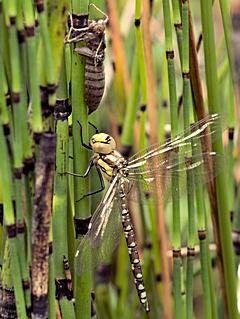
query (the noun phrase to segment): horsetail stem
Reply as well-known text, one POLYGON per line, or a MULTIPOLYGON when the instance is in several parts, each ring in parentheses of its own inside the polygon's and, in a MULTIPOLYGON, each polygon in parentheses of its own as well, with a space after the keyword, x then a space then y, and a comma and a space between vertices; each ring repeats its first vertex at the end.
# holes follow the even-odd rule
MULTIPOLYGON (((14 276, 11 275, 11 279, 13 284, 16 303, 17 312, 19 318, 26 318, 26 309, 22 284, 18 254, 16 235, 16 224, 14 218, 14 210, 12 200, 12 183, 10 167, 10 161, 8 157, 8 153, 6 143, 4 139, 3 128, 1 122, 0 129, 0 146, 2 151, 1 154, 1 172, 5 172, 1 176, 2 185, 5 187, 2 189, 4 206, 4 221, 6 226, 7 232, 7 236, 8 248, 5 246, 5 252, 7 248, 8 249, 12 258, 7 258, 8 262, 10 261, 11 274, 14 274, 14 276)), ((12 288, 10 287, 3 287, 6 288, 12 288)))
MULTIPOLYGON (((57 93, 57 100, 54 115, 56 122, 57 143, 56 148, 56 173, 54 183, 53 210, 53 219, 52 223, 53 227, 53 244, 54 254, 53 259, 54 271, 54 275, 56 287, 56 302, 62 314, 62 318, 67 318, 65 313, 74 313, 72 301, 73 295, 72 285, 69 287, 69 282, 70 278, 66 278, 66 275, 64 271, 64 258, 66 259, 68 255, 68 238, 75 239, 68 234, 67 213, 68 209, 67 202, 68 177, 65 173, 68 168, 69 155, 68 150, 69 145, 68 142, 69 138, 68 133, 68 117, 70 113, 70 109, 68 103, 68 88, 66 74, 66 67, 65 56, 64 54, 62 64, 59 86, 57 93)), ((54 305, 55 303, 55 297, 54 299, 54 305)))
POLYGON ((176 0, 172 0, 173 21, 174 26, 177 37, 177 41, 179 53, 180 60, 182 63, 182 46, 183 46, 185 42, 183 39, 182 28, 182 22, 180 4, 182 3, 176 0))
MULTIPOLYGON (((88 157, 88 152, 83 148, 79 142, 79 126, 78 121, 81 123, 83 131, 83 138, 86 144, 88 140, 87 113, 88 113, 87 106, 84 99, 84 74, 85 58, 76 54, 72 49, 72 65, 75 65, 71 69, 71 93, 72 115, 73 150, 73 167, 75 173, 83 173, 82 170, 87 167, 88 157)), ((91 277, 89 273, 89 276, 81 277, 82 278, 76 277, 77 283, 75 292, 76 300, 76 318, 88 318, 89 316, 91 304, 90 296, 91 282, 91 277)), ((75 217, 80 223, 80 220, 89 217, 89 198, 87 197, 79 201, 78 200, 88 192, 89 184, 87 180, 83 178, 75 178, 74 183, 75 217)), ((76 29, 80 23, 80 27, 86 27, 88 24, 88 1, 73 1, 72 6, 72 12, 75 16, 75 20, 73 20, 73 24, 76 23, 76 29)), ((77 237, 82 235, 76 233, 77 237)))
MULTIPOLYGON (((207 236, 205 209, 204 200, 204 191, 202 185, 202 179, 199 172, 202 168, 197 168, 194 174, 195 184, 196 203, 198 235, 200 247, 200 258, 202 270, 201 275, 203 290, 204 314, 205 317, 207 318, 211 317, 214 312, 212 308, 215 307, 213 300, 211 300, 211 294, 210 285, 211 275, 210 270, 208 266, 209 258, 206 252, 207 252, 208 241, 207 236)), ((196 150, 196 153, 200 148, 200 144, 196 150)), ((192 155, 195 155, 194 150, 192 155)))
POLYGON ((42 122, 40 100, 39 75, 38 70, 35 66, 35 58, 37 54, 37 46, 35 32, 35 21, 34 17, 32 1, 30 0, 23 0, 23 9, 25 21, 26 39, 27 54, 28 70, 28 81, 30 98, 32 102, 32 124, 34 133, 36 133, 36 138, 42 131, 42 122))
POLYGON ((47 318, 48 308, 47 296, 48 288, 48 266, 49 244, 49 234, 51 219, 51 215, 52 197, 48 195, 52 193, 53 173, 55 162, 55 144, 56 142, 54 133, 44 133, 41 138, 39 148, 39 157, 36 166, 36 176, 35 191, 33 217, 32 240, 32 266, 31 270, 32 288, 32 316, 35 317, 42 316, 43 318, 47 318))
POLYGON ((115 76, 114 81, 114 89, 115 93, 118 97, 115 108, 117 112, 119 119, 122 120, 123 118, 123 111, 125 108, 126 98, 129 93, 130 84, 128 71, 125 54, 121 37, 119 26, 119 21, 117 9, 117 1, 108 0, 104 2, 106 3, 107 13, 109 17, 109 26, 113 52, 114 56, 114 72, 115 76))
POLYGON ((145 144, 145 123, 146 119, 147 99, 147 85, 146 72, 145 59, 143 43, 141 27, 141 0, 136 0, 135 5, 135 27, 136 47, 136 51, 138 63, 140 82, 140 88, 141 88, 140 92, 141 96, 140 109, 139 121, 140 125, 139 130, 139 145, 140 149, 144 148, 145 144))
MULTIPOLYGON (((191 195, 191 192, 194 188, 194 174, 190 169, 187 173, 187 190, 188 212, 188 246, 187 263, 186 286, 186 318, 192 318, 193 314, 193 264, 195 252, 195 234, 196 230, 195 225, 195 214, 194 199, 194 195, 191 195)), ((183 110, 184 128, 189 127, 190 111, 190 103, 191 97, 190 84, 189 61, 189 25, 188 16, 189 4, 187 0, 182 2, 182 45, 181 49, 182 57, 181 61, 182 63, 183 93, 183 110)), ((191 164, 191 157, 186 159, 186 166, 188 166, 188 160, 191 164)))
MULTIPOLYGON (((224 168, 221 173, 216 178, 216 189, 218 205, 218 214, 220 235, 222 252, 225 288, 226 292, 227 312, 231 318, 237 318, 238 316, 237 312, 236 297, 235 290, 236 292, 236 284, 234 272, 234 266, 233 251, 231 239, 230 220, 228 206, 228 201, 225 190, 224 192, 226 182, 226 174, 224 168)), ((213 35, 213 20, 211 2, 201 1, 201 14, 203 30, 203 35, 205 63, 206 80, 207 84, 209 106, 210 112, 219 112, 220 110, 219 90, 218 86, 215 47, 213 35), (208 31, 206 34, 206 28, 208 25, 208 31)), ((223 149, 221 133, 219 131, 217 140, 212 145, 214 151, 221 154, 223 153, 223 149)))
POLYGON ((121 137, 122 150, 121 152, 125 157, 129 157, 130 152, 132 147, 133 141, 134 135, 133 137, 132 124, 135 119, 137 111, 137 100, 139 89, 139 73, 138 60, 135 56, 133 66, 131 80, 132 86, 128 99, 126 107, 126 113, 124 121, 123 126, 121 137))
MULTIPOLYGON (((173 288, 174 310, 173 309, 174 318, 181 318, 182 312, 181 289, 181 253, 180 249, 181 245, 181 237, 180 214, 179 189, 179 186, 178 175, 172 177, 172 182, 173 216, 173 239, 172 243, 173 247, 173 288)), ((170 105, 171 127, 171 133, 172 137, 175 137, 177 133, 177 109, 176 86, 175 74, 174 57, 174 51, 172 45, 172 32, 171 28, 172 26, 170 14, 170 8, 168 0, 164 0, 163 3, 164 25, 166 44, 166 55, 168 66, 168 79, 169 91, 170 105)), ((174 164, 178 162, 177 155, 178 154, 174 154, 172 160, 174 164)))

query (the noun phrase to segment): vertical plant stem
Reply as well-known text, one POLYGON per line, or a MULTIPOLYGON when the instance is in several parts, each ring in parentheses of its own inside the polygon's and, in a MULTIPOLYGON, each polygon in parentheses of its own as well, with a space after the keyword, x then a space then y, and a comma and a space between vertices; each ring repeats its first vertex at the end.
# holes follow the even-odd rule
MULTIPOLYGON (((236 280, 233 254, 233 250, 231 238, 231 231, 229 213, 228 201, 225 190, 226 180, 226 173, 223 167, 222 171, 216 178, 216 188, 218 207, 218 213, 219 225, 224 271, 224 277, 227 301, 226 299, 228 317, 233 319, 238 317, 236 294, 236 280)), ((203 0, 201 0, 201 14, 203 30, 204 55, 205 59, 205 68, 207 84, 208 99, 210 112, 219 112, 220 110, 219 91, 217 77, 217 71, 215 50, 213 22, 212 9, 211 2, 203 0)), ((217 132, 217 139, 212 145, 215 152, 222 154, 223 150, 221 132, 217 132)), ((221 163, 222 167, 225 163, 221 163)))
POLYGON ((48 101, 49 107, 51 110, 55 106, 56 100, 56 94, 55 96, 56 88, 56 84, 54 80, 54 66, 52 53, 49 34, 47 22, 47 14, 45 8, 44 2, 41 0, 35 0, 36 7, 38 14, 41 37, 41 40, 42 38, 41 44, 43 47, 44 62, 43 60, 44 68, 42 65, 42 70, 46 70, 44 75, 46 78, 48 93, 48 101))
POLYGON ((150 143, 153 144, 157 143, 157 123, 156 102, 154 89, 154 84, 153 67, 151 43, 150 28, 150 24, 151 18, 150 13, 149 0, 143 0, 143 25, 142 29, 143 31, 143 39, 146 70, 146 76, 147 96, 148 114, 149 120, 151 124, 150 137, 150 143))
POLYGON ((126 249, 126 244, 124 236, 120 241, 118 252, 117 261, 117 268, 118 270, 116 276, 116 284, 120 291, 120 295, 118 301, 118 303, 116 309, 115 314, 117 318, 120 318, 129 313, 129 310, 126 311, 125 303, 128 295, 129 293, 129 287, 124 284, 124 278, 126 278, 126 276, 129 270, 129 265, 125 262, 121 262, 127 260, 128 256, 128 253, 126 249))
MULTIPOLYGON (((139 141, 138 139, 139 148, 142 149, 145 147, 145 128, 148 105, 149 104, 151 108, 151 112, 149 114, 150 118, 156 122, 155 105, 155 98, 153 88, 153 81, 154 83, 153 72, 151 46, 151 38, 149 37, 150 9, 148 1, 135 0, 135 28, 136 50, 136 55, 138 71, 140 82, 140 94, 141 94, 139 126, 139 141), (141 19, 141 6, 143 10, 143 19, 141 19)), ((145 236, 144 247, 146 248, 144 252, 144 273, 146 282, 150 282, 151 275, 153 275, 154 271, 152 268, 152 273, 148 271, 152 252, 151 250, 153 234, 152 233, 152 227, 151 222, 148 218, 151 211, 154 210, 151 198, 147 198, 147 191, 146 187, 139 187, 139 197, 146 197, 146 207, 141 206, 143 228, 145 236)), ((157 140, 157 134, 156 125, 154 125, 153 130, 151 130, 151 142, 152 142, 157 140)), ((156 217, 155 212, 152 214, 154 221, 154 225, 156 222, 156 217)), ((150 294, 150 285, 147 285, 147 295, 150 294)))
POLYGON ((138 60, 135 55, 132 70, 131 82, 132 84, 131 90, 129 94, 126 108, 126 112, 123 124, 121 139, 122 148, 121 153, 124 157, 129 157, 130 152, 131 152, 133 141, 133 124, 135 120, 137 111, 138 100, 139 84, 139 73, 138 60))
POLYGON ((28 68, 28 77, 29 91, 30 97, 32 104, 32 124, 33 130, 36 135, 34 136, 37 137, 42 131, 42 120, 41 113, 40 98, 39 79, 38 68, 36 68, 36 62, 37 50, 35 32, 35 21, 34 17, 32 1, 30 0, 23 0, 23 10, 25 19, 26 41, 27 50, 28 68))
MULTIPOLYGON (((192 93, 193 100, 198 119, 204 118, 205 114, 204 104, 203 93, 200 75, 198 59, 197 54, 196 45, 192 21, 191 12, 189 9, 189 25, 190 31, 189 36, 190 44, 190 74, 192 93)), ((219 260, 217 264, 218 269, 220 274, 219 278, 221 282, 221 286, 224 287, 225 285, 223 271, 223 262, 222 253, 220 247, 220 237, 218 224, 217 209, 216 192, 214 183, 211 179, 207 185, 211 209, 211 217, 213 225, 213 229, 214 237, 217 247, 217 252, 219 260)), ((208 138, 201 141, 202 147, 202 151, 206 153, 210 151, 210 142, 208 138)), ((205 168, 211 175, 212 169, 211 161, 206 161, 207 164, 205 168)), ((214 303, 213 299, 212 301, 213 305, 214 303)), ((213 306, 213 312, 215 309, 213 306)))
POLYGON ((48 281, 48 266, 49 244, 49 233, 51 218, 52 196, 53 173, 55 162, 55 148, 56 144, 55 139, 55 135, 51 133, 44 133, 41 138, 39 150, 39 156, 36 168, 36 177, 35 192, 33 216, 32 239, 32 267, 31 271, 32 287, 32 318, 37 318, 40 316, 43 318, 47 318, 48 303, 47 304, 48 281))
POLYGON ((25 227, 24 222, 22 198, 23 190, 23 183, 22 178, 18 179, 17 177, 15 180, 15 191, 16 211, 16 215, 17 237, 17 243, 20 265, 21 269, 22 283, 24 291, 25 296, 26 308, 29 312, 31 308, 30 280, 29 267, 28 268, 27 259, 27 255, 25 243, 25 227))
POLYGON ((16 300, 15 297, 14 290, 11 273, 11 261, 12 263, 9 244, 9 240, 7 238, 4 244, 4 247, 2 247, 2 260, 1 281, 1 315, 4 317, 8 318, 10 317, 17 318, 16 300))
MULTIPOLYGON (((73 162, 74 172, 82 175, 88 165, 88 151, 81 146, 79 135, 80 129, 78 124, 78 120, 82 126, 83 138, 85 143, 88 143, 88 127, 87 116, 88 110, 84 98, 84 82, 85 62, 85 58, 77 54, 72 51, 71 93, 72 109, 72 121, 73 143, 73 162)), ((91 266, 86 276, 76 277, 76 281, 75 298, 76 302, 75 307, 76 313, 76 317, 82 319, 89 318, 90 314, 91 306, 90 292, 91 286, 91 266)), ((84 219, 89 218, 90 212, 89 201, 89 197, 81 198, 85 194, 89 193, 89 183, 87 179, 83 178, 75 178, 74 183, 75 216, 75 223, 82 223, 84 219)), ((76 26, 86 27, 88 24, 88 1, 80 1, 76 0, 72 2, 72 12, 74 15, 73 25, 76 21, 76 26)), ((76 237, 81 237, 82 235, 77 233, 77 229, 75 226, 76 237)), ((78 48, 79 44, 76 45, 78 48)))
MULTIPOLYGON (((9 27, 9 44, 10 54, 11 76, 12 83, 11 84, 13 107, 12 106, 13 120, 13 141, 14 173, 15 179, 14 183, 15 189, 16 213, 17 241, 13 244, 10 240, 12 249, 19 253, 20 271, 20 275, 22 278, 22 282, 25 293, 26 306, 29 310, 30 307, 30 285, 28 269, 26 262, 26 256, 24 232, 23 214, 21 194, 22 194, 22 180, 23 158, 23 145, 22 132, 23 124, 25 120, 23 102, 21 91, 22 83, 20 63, 20 58, 19 45, 17 35, 17 30, 16 26, 17 18, 16 14, 19 7, 15 1, 13 1, 7 12, 10 26, 9 27), (13 246, 17 243, 17 249, 13 246)), ((18 23, 21 23, 20 19, 18 19, 18 23)), ((14 255, 13 258, 17 258, 14 255)))
MULTIPOLYGON (((60 79, 59 88, 57 92, 57 102, 54 114, 56 121, 57 129, 56 168, 56 174, 54 184, 53 209, 53 227, 54 261, 54 265, 56 281, 56 293, 60 306, 61 313, 67 313, 67 309, 74 313, 72 299, 72 295, 73 293, 71 285, 65 275, 63 259, 65 255, 68 260, 68 230, 66 221, 67 219, 67 186, 68 178, 66 174, 64 174, 68 167, 68 117, 69 113, 68 98, 68 88, 66 76, 66 68, 65 59, 63 59, 62 68, 60 79), (65 298, 66 302, 61 303, 65 298)), ((69 240, 73 240, 73 238, 69 236, 69 240)))
POLYGON ((239 258, 240 252, 240 204, 239 206, 240 200, 240 188, 238 184, 237 191, 236 200, 235 204, 235 208, 234 221, 232 233, 233 244, 234 246, 236 257, 235 263, 236 265, 236 269, 238 268, 239 262, 240 256, 239 258))
MULTIPOLYGON (((85 67, 84 58, 77 54, 72 51, 72 68, 71 81, 72 83, 71 88, 72 116, 73 145, 74 167, 74 172, 79 174, 84 172, 88 162, 88 153, 79 142, 80 126, 79 128, 78 120, 82 124, 83 138, 85 143, 89 142, 88 141, 87 114, 87 106, 84 100, 84 77, 85 67)), ((75 211, 76 218, 84 218, 89 216, 89 198, 83 198, 82 200, 78 201, 82 196, 88 193, 89 184, 86 179, 78 178, 74 180, 75 211)), ((79 1, 74 1, 72 10, 74 14, 78 15, 80 21, 84 28, 88 21, 88 1, 85 1, 85 7, 82 7, 83 11, 79 11, 80 5, 79 1)), ((81 4, 83 6, 84 1, 82 1, 81 4)))
MULTIPOLYGON (((180 251, 181 243, 181 237, 180 212, 179 191, 179 187, 178 176, 172 176, 172 188, 173 210, 173 218, 172 222, 173 226, 173 289, 173 295, 174 307, 173 314, 174 318, 181 318, 182 311, 181 290, 181 249, 180 251)), ((168 0, 163 0, 164 26, 165 31, 166 47, 166 55, 168 66, 168 79, 169 91, 171 118, 171 136, 175 137, 177 133, 177 122, 178 124, 177 115, 177 109, 176 86, 175 73, 174 56, 174 52, 172 44, 172 26, 170 12, 170 6, 168 0)), ((176 155, 174 153, 173 159, 172 159, 175 165, 178 160, 176 155)))
MULTIPOLYGON (((211 281, 212 279, 211 268, 207 266, 210 262, 208 252, 207 254, 208 248, 208 244, 206 224, 206 218, 204 202, 204 196, 203 181, 201 175, 201 167, 197 167, 194 171, 196 202, 197 219, 198 223, 198 235, 200 247, 201 276, 202 283, 203 297, 203 302, 204 310, 203 308, 204 318, 216 318, 216 311, 215 296, 211 292, 211 281)), ((193 156, 201 152, 201 148, 199 144, 198 146, 193 148, 193 156)))
MULTIPOLYGON (((157 218, 158 230, 158 235, 160 243, 160 254, 162 274, 162 284, 164 292, 163 297, 163 310, 164 318, 171 318, 172 314, 171 309, 172 309, 171 300, 171 290, 170 269, 167 258, 166 253, 168 249, 168 244, 165 226, 165 220, 164 216, 162 196, 162 192, 159 187, 161 184, 161 180, 159 176, 155 176, 156 180, 155 189, 156 187, 156 200, 155 202, 157 218)), ((154 84, 153 67, 151 47, 150 28, 150 15, 149 0, 143 0, 143 16, 144 20, 143 29, 144 34, 145 54, 146 67, 147 81, 147 96, 148 110, 149 120, 151 124, 150 133, 150 143, 155 145, 158 141, 157 136, 157 119, 156 104, 154 88, 154 84)))
POLYGON ((26 175, 30 170, 32 170, 34 165, 33 146, 32 136, 29 133, 27 118, 28 112, 27 108, 28 106, 28 94, 27 90, 28 84, 27 77, 28 79, 28 67, 27 58, 26 37, 26 33, 24 28, 24 24, 22 12, 22 2, 19 1, 18 4, 17 23, 18 41, 19 43, 21 67, 21 90, 22 112, 22 137, 23 157, 23 161, 24 165, 23 170, 26 175))
POLYGON ((130 85, 129 76, 123 44, 121 37, 119 26, 119 21, 117 11, 116 0, 109 0, 105 1, 109 18, 109 24, 113 51, 115 63, 115 68, 116 94, 118 97, 117 108, 123 111, 123 107, 126 103, 126 98, 129 92, 130 85))
MULTIPOLYGON (((71 2, 67 0, 51 0, 51 10, 47 11, 48 17, 47 21, 48 25, 48 33, 50 44, 49 44, 51 52, 52 59, 51 60, 53 64, 53 79, 52 81, 52 74, 50 79, 49 77, 48 83, 52 84, 56 86, 58 83, 62 65, 62 60, 64 49, 64 39, 66 24, 67 16, 71 2)), ((47 50, 49 51, 49 47, 47 50)), ((50 104, 51 106, 51 101, 50 104)))
MULTIPOLYGON (((186 318, 189 319, 193 317, 193 263, 195 252, 195 219, 194 196, 192 191, 194 188, 194 178, 192 170, 187 170, 187 190, 188 212, 188 244, 187 265, 186 288, 186 318)), ((188 0, 184 0, 182 3, 182 66, 183 88, 183 107, 184 127, 185 129, 189 127, 190 99, 190 84, 189 61, 189 33, 188 10, 188 0)), ((191 157, 186 159, 186 167, 188 167, 188 160, 191 165, 191 157)))
POLYGON ((4 60, 3 62, 4 52, 3 48, 4 46, 4 36, 3 32, 4 24, 3 7, 2 0, 0 3, 0 108, 2 123, 5 129, 5 133, 9 131, 9 117, 6 103, 4 93, 5 72, 4 69, 4 60))
POLYGON ((228 167, 227 177, 228 181, 228 190, 229 204, 230 214, 233 215, 233 219, 234 217, 234 198, 235 200, 234 191, 234 160, 232 154, 233 154, 234 146, 233 140, 234 138, 234 129, 233 127, 229 127, 228 130, 228 144, 226 148, 226 152, 228 164, 229 164, 228 167))
POLYGON ((187 193, 188 201, 188 242, 187 265, 186 288, 186 318, 188 319, 193 318, 193 264, 195 252, 195 236, 196 232, 195 223, 195 218, 194 197, 192 192, 194 189, 194 178, 192 170, 188 170, 190 171, 187 171, 187 181, 188 195, 187 193))
MULTIPOLYGON (((232 34, 230 11, 229 6, 229 2, 226 0, 219 0, 222 18, 224 34, 224 37, 226 45, 228 57, 228 61, 230 68, 231 80, 235 79, 234 78, 233 71, 232 51, 231 32, 232 34)), ((233 81, 231 81, 231 86, 233 85, 233 81)))
POLYGON ((180 12, 180 1, 176 0, 172 0, 173 16, 173 21, 177 37, 178 50, 179 50, 180 61, 182 62, 182 46, 184 42, 183 39, 182 28, 182 24, 180 12))
MULTIPOLYGON (((51 251, 49 251, 48 266, 49 270, 48 275, 48 318, 50 319, 54 319, 56 318, 56 314, 55 295, 56 290, 55 287, 55 274, 54 269, 53 252, 51 251)), ((53 243, 49 241, 49 250, 53 248, 52 244, 53 243)), ((49 231, 52 233, 52 230, 49 231)), ((52 237, 52 236, 53 235, 49 236, 52 237)))
MULTIPOLYGON (((20 53, 20 61, 22 61, 20 76, 21 80, 21 102, 22 100, 21 120, 18 117, 18 121, 21 121, 22 143, 23 152, 22 156, 24 165, 23 170, 25 174, 33 168, 34 162, 32 147, 32 139, 29 133, 27 119, 27 68, 26 53, 25 32, 23 23, 22 8, 22 3, 18 1, 17 11, 17 18, 18 38, 20 53)), ((15 189, 16 211, 16 218, 18 237, 18 245, 20 254, 19 255, 20 263, 21 263, 22 281, 25 295, 25 299, 27 311, 30 314, 31 304, 30 279, 29 266, 27 262, 27 256, 30 245, 26 246, 25 243, 27 234, 25 225, 24 221, 25 203, 22 199, 22 195, 24 194, 24 190, 23 175, 18 174, 20 175, 16 175, 15 182, 15 189)))
POLYGON ((140 92, 141 96, 140 109, 140 117, 139 121, 140 123, 139 144, 139 148, 142 149, 145 147, 145 123, 146 119, 147 101, 147 88, 146 69, 145 58, 143 42, 142 36, 141 25, 141 0, 136 0, 135 5, 135 30, 136 44, 137 56, 139 72, 140 80, 140 92))
POLYGON ((12 199, 12 183, 10 165, 10 160, 8 156, 8 152, 6 144, 4 137, 2 124, 0 121, 0 150, 1 148, 0 157, 0 161, 1 181, 4 186, 2 190, 4 206, 4 222, 6 226, 7 232, 10 255, 11 274, 15 274, 12 276, 12 280, 14 288, 14 292, 16 303, 18 318, 26 318, 26 309, 23 290, 21 276, 20 267, 17 250, 16 229, 12 199))
POLYGON ((17 39, 16 18, 16 14, 17 10, 15 1, 14 0, 8 8, 9 30, 9 38, 10 58, 10 62, 12 75, 11 77, 12 81, 11 85, 13 106, 13 122, 14 126, 13 130, 14 138, 14 158, 15 176, 20 177, 22 172, 22 162, 23 158, 22 147, 22 129, 21 125, 22 119, 23 109, 20 92, 21 87, 21 83, 20 74, 21 74, 19 58, 19 48, 17 39))

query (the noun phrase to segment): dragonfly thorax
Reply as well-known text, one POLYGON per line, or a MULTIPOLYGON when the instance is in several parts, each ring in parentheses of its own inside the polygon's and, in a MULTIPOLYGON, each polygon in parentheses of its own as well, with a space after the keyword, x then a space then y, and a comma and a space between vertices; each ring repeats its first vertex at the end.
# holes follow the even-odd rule
POLYGON ((116 143, 114 139, 109 135, 105 133, 99 133, 94 135, 93 135, 90 140, 90 144, 94 153, 107 155, 108 154, 112 153, 116 148, 116 143))
POLYGON ((114 172, 114 171, 119 173, 123 177, 127 177, 128 173, 127 165, 127 161, 118 151, 114 150, 109 154, 95 154, 95 160, 97 161, 98 165, 104 174, 107 179, 108 179, 113 176, 114 172))
POLYGON ((106 26, 106 24, 104 20, 102 19, 97 20, 99 21, 95 21, 93 20, 89 25, 89 32, 91 32, 95 35, 98 36, 103 34, 105 30, 106 26))

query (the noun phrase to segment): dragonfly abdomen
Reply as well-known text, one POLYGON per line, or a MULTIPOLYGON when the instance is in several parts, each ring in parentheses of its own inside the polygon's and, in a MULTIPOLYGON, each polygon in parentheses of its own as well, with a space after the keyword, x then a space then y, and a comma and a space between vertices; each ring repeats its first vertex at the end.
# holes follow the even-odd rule
POLYGON ((87 57, 86 59, 85 70, 85 90, 84 97, 85 95, 85 100, 89 108, 89 114, 96 110, 102 98, 104 92, 105 82, 104 67, 103 62, 96 64, 94 58, 87 57))
POLYGON ((121 206, 122 210, 121 213, 123 230, 124 230, 126 240, 127 244, 130 261, 136 287, 140 302, 144 305, 146 312, 149 312, 149 306, 146 294, 145 286, 144 284, 142 270, 140 262, 139 254, 138 254, 133 227, 128 209, 127 209, 125 193, 124 189, 124 185, 122 184, 120 197, 121 199, 121 206))

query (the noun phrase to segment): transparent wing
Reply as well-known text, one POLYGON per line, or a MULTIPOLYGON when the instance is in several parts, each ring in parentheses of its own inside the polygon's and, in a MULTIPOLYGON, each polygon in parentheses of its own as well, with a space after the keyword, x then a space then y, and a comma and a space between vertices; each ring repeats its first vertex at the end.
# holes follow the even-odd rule
MULTIPOLYGON (((193 176, 202 176, 202 184, 211 181, 222 169, 222 162, 225 159, 223 154, 218 154, 214 152, 202 152, 201 143, 201 138, 207 136, 214 140, 216 136, 216 131, 220 130, 221 126, 219 122, 220 118, 219 114, 213 114, 196 123, 182 134, 172 140, 167 141, 165 144, 152 146, 134 155, 128 162, 128 179, 134 181, 135 186, 138 182, 143 186, 143 190, 147 192, 156 192, 156 188, 158 188, 162 198, 167 201, 166 193, 168 193, 168 199, 172 198, 169 194, 171 186, 171 180, 172 176, 178 176, 180 189, 186 192, 186 172, 190 170, 194 172, 193 176)), ((132 191, 130 196, 133 200, 137 196, 132 191)), ((137 189, 136 186, 131 189, 137 189)))
POLYGON ((147 183, 153 182, 155 178, 159 177, 168 178, 168 176, 179 176, 180 179, 183 178, 188 170, 194 170, 195 176, 200 175, 204 178, 205 182, 207 182, 217 175, 222 168, 221 161, 225 159, 224 154, 218 154, 215 152, 208 152, 196 154, 192 155, 191 150, 185 150, 184 153, 181 153, 178 158, 176 157, 173 159, 172 153, 164 154, 167 156, 161 157, 159 154, 158 158, 151 158, 147 159, 145 164, 137 167, 129 167, 128 178, 130 180, 135 180, 144 181, 147 183), (212 164, 215 170, 212 173, 212 164), (212 163, 209 167, 209 160, 211 164, 212 163))
MULTIPOLYGON (((183 161, 172 163, 169 159, 163 164, 149 166, 145 170, 130 172, 128 178, 132 182, 129 194, 129 198, 134 201, 139 200, 139 186, 143 190, 146 196, 150 193, 156 194, 156 190, 158 193, 165 202, 172 201, 171 192, 178 194, 178 189, 171 190, 172 185, 171 181, 173 176, 178 177, 179 188, 182 194, 186 194, 186 175, 188 171, 193 171, 193 178, 197 177, 201 177, 201 184, 203 185, 213 180, 213 178, 219 174, 222 169, 221 161, 225 160, 224 156, 214 153, 204 153, 190 157, 183 161), (213 163, 214 169, 213 172, 209 165, 209 156, 213 163)), ((194 192, 194 188, 187 191, 190 192, 194 192)), ((143 203, 145 198, 140 198, 143 203)), ((178 198, 178 195, 173 198, 178 198)))
POLYGON ((119 242, 122 232, 120 213, 116 199, 118 184, 118 176, 116 176, 111 184, 110 184, 108 189, 100 203, 96 209, 92 217, 87 234, 84 237, 78 247, 75 258, 75 270, 79 276, 90 270, 94 270, 95 267, 102 262, 110 261, 109 260, 113 251, 119 242))
MULTIPOLYGON (((181 172, 201 166, 208 163, 208 161, 212 159, 214 163, 215 173, 218 174, 220 161, 223 157, 223 155, 212 152, 206 152, 202 153, 201 146, 201 137, 208 136, 214 139, 217 130, 220 131, 220 122, 219 124, 220 116, 217 114, 213 114, 196 123, 190 128, 184 131, 185 132, 174 139, 168 141, 162 145, 154 145, 134 155, 128 162, 129 179, 142 179, 150 181, 155 175, 164 176, 168 175, 168 171, 172 175, 176 174, 181 175, 181 172)), ((208 165, 204 165, 205 170, 198 170, 198 172, 203 172, 203 173, 207 179, 212 178, 211 174, 207 167, 212 168, 208 165)))
POLYGON ((204 136, 208 136, 214 139, 216 132, 220 130, 223 125, 223 120, 221 115, 216 113, 207 116, 203 119, 191 125, 190 127, 173 139, 169 139, 163 144, 156 144, 149 147, 135 154, 129 159, 128 164, 129 169, 134 168, 140 167, 145 165, 147 160, 154 157, 164 160, 165 155, 171 152, 176 151, 180 154, 184 151, 192 144, 196 147, 204 136))

